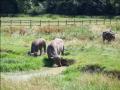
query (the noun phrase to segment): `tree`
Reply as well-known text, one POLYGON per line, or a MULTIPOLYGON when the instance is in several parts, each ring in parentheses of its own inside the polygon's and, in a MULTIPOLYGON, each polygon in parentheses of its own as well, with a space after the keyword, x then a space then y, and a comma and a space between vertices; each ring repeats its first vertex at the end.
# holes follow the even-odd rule
POLYGON ((15 13, 15 14, 19 12, 18 9, 17 3, 16 0, 1 0, 0 3, 0 14, 10 14, 15 13))

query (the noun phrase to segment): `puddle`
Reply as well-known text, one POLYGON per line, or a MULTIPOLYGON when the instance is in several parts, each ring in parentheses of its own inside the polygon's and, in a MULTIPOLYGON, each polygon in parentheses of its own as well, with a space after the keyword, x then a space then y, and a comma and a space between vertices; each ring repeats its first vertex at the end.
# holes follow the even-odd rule
POLYGON ((84 68, 83 66, 81 70, 82 72, 93 73, 98 73, 105 74, 110 77, 114 77, 120 80, 120 71, 115 70, 109 71, 105 70, 105 67, 103 67, 99 65, 86 65, 84 68))
POLYGON ((75 63, 75 60, 71 59, 62 58, 61 61, 62 66, 67 66, 71 65, 75 63))
POLYGON ((80 70, 84 72, 94 73, 98 73, 103 72, 105 67, 102 67, 98 65, 87 65, 80 70))

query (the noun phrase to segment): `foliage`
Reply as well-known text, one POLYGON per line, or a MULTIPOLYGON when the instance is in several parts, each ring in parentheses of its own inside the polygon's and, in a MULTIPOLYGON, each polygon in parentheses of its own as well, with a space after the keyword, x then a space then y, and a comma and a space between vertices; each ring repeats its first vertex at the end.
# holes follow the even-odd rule
POLYGON ((47 13, 63 14, 70 15, 119 15, 120 13, 120 0, 2 0, 0 1, 1 3, 1 14, 5 15, 8 14, 22 13, 27 14, 34 15, 38 15, 46 12, 47 13))

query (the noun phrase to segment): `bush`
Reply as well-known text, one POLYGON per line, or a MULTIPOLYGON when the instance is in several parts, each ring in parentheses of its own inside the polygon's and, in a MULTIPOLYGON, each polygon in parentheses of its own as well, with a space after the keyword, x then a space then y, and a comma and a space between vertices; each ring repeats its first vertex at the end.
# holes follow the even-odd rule
POLYGON ((41 14, 45 13, 45 9, 43 5, 41 4, 38 5, 40 6, 35 6, 26 12, 31 15, 32 15, 32 16, 41 14))

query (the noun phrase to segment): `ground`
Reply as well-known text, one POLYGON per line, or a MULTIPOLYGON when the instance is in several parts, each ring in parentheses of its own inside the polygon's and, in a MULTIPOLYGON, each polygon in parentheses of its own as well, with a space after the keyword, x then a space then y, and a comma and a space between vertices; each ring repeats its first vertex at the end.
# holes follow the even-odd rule
MULTIPOLYGON (((25 35, 21 35, 19 34, 19 30, 24 27, 3 27, 0 33, 1 33, 1 46, 0 50, 1 52, 1 56, 0 60, 1 62, 0 66, 0 70, 2 74, 1 81, 1 86, 2 84, 1 90, 22 90, 20 89, 27 90, 32 90, 34 87, 34 90, 89 90, 119 90, 120 88, 120 79, 119 81, 120 73, 120 39, 120 27, 119 23, 115 24, 115 23, 110 24, 110 23, 100 25, 92 24, 80 26, 63 26, 58 29, 62 31, 55 31, 58 30, 55 25, 50 27, 46 26, 46 28, 42 28, 38 26, 31 29, 28 28, 25 35), (65 43, 65 55, 61 57, 68 59, 72 59, 76 61, 76 63, 67 67, 62 67, 58 68, 58 67, 53 68, 51 63, 46 54, 38 57, 36 57, 28 56, 27 54, 29 50, 30 52, 31 42, 35 39, 41 37, 42 37, 46 39, 48 45, 55 37, 59 37, 63 39, 65 43), (112 43, 107 43, 107 42, 104 44, 101 37, 102 32, 108 28, 112 27, 113 32, 117 33, 116 34, 116 40, 111 42, 112 43), (47 76, 43 75, 46 73, 50 75, 47 76), (24 79, 30 78, 30 79, 24 81, 24 79), (17 80, 20 82, 15 82, 17 80)), ((2 18, 5 19, 7 18, 2 18)))
POLYGON ((25 71, 21 72, 9 73, 1 73, 2 76, 8 79, 15 81, 25 81, 30 79, 34 77, 40 77, 38 76, 43 77, 47 76, 45 77, 50 76, 54 76, 58 75, 63 72, 66 68, 67 67, 53 67, 49 68, 45 67, 39 70, 25 71))

